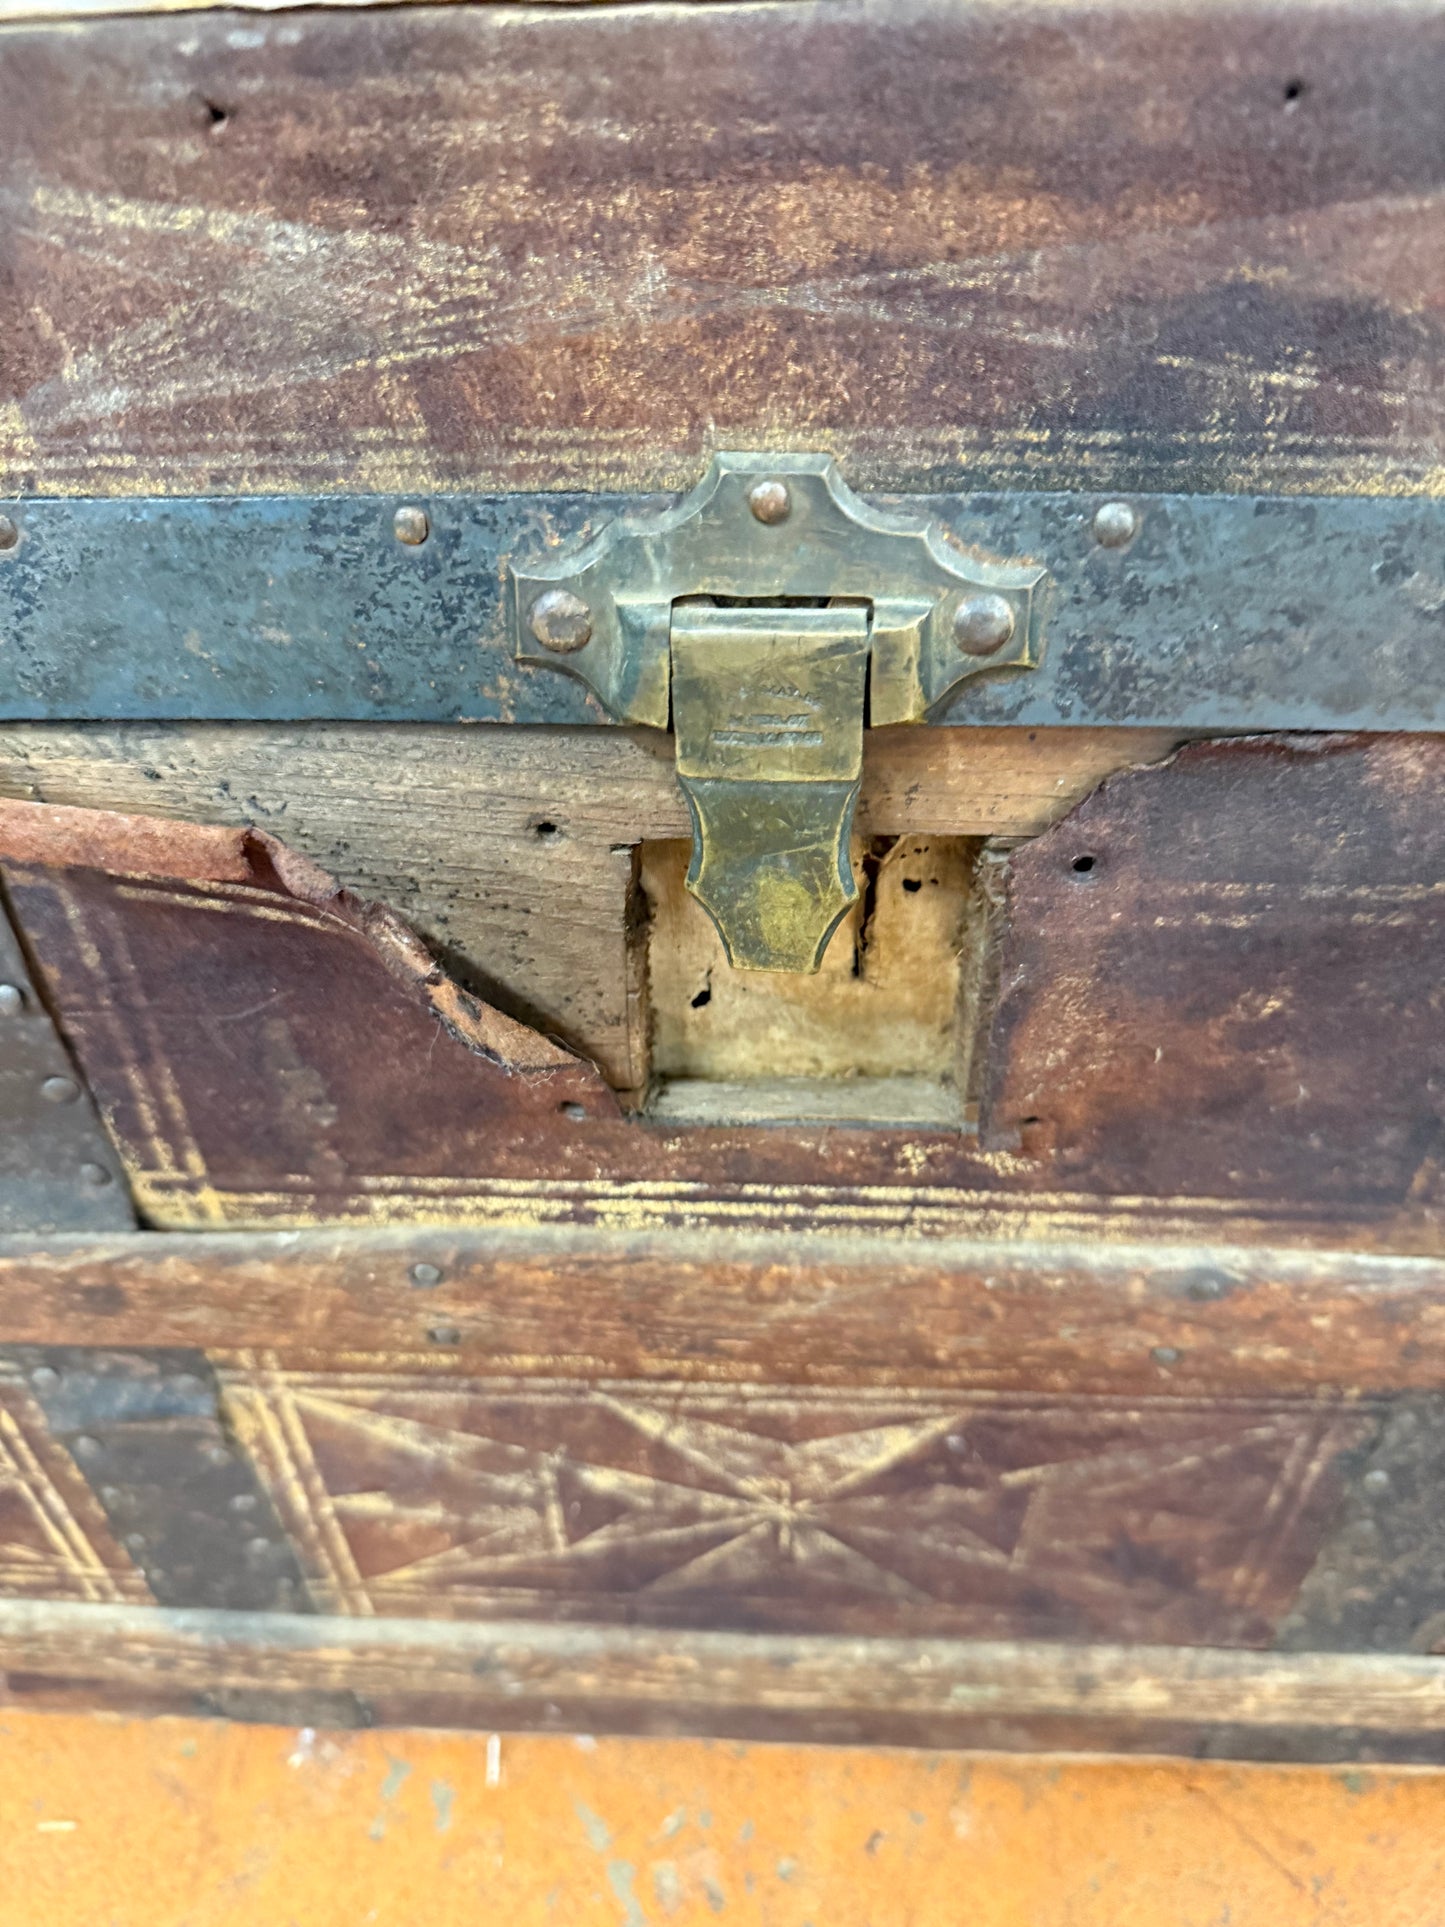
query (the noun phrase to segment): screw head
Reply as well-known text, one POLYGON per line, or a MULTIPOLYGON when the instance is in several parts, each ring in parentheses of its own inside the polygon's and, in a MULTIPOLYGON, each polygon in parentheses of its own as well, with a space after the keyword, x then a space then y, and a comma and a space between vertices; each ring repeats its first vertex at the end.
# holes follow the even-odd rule
POLYGON ((405 505, 397 508, 393 518, 393 528, 395 539, 408 546, 418 546, 426 542, 430 533, 429 517, 423 509, 414 505, 405 505))
POLYGON ((591 610, 580 597, 567 589, 553 589, 543 593, 532 606, 529 621, 532 634, 543 647, 555 653, 568 654, 578 651, 590 641, 592 633, 591 610))
POLYGON ((16 1014, 23 1010, 25 1002, 24 994, 19 986, 8 983, 0 983, 0 1014, 11 1015, 16 1014))
POLYGON ((9 515, 0 513, 0 551, 12 550, 17 546, 20 538, 20 531, 18 525, 9 515))
POLYGON ((1015 631, 1015 615, 1012 605, 1001 595, 986 593, 968 597, 958 606, 953 623, 955 641, 962 652, 971 656, 985 657, 995 653, 1009 641, 1015 631))
POLYGON ((424 1288, 434 1287, 442 1281, 443 1273, 438 1266, 425 1262, 418 1262, 411 1267, 410 1274, 413 1285, 424 1288))
POLYGON ((29 1375, 31 1384, 38 1390, 48 1390, 58 1386, 60 1375, 53 1367, 42 1365, 33 1369, 29 1375))
POLYGON ((749 490, 747 496, 748 505, 755 519, 765 525, 776 525, 786 520, 791 510, 791 496, 786 484, 774 477, 755 483, 749 490))
POLYGON ((1092 524, 1092 532, 1097 543, 1102 547, 1114 549, 1126 546, 1138 532, 1140 521, 1138 513, 1130 504, 1120 501, 1105 502, 1096 512, 1092 524))
POLYGON ((80 1095, 79 1088, 71 1079, 59 1075, 45 1079, 40 1086, 40 1094, 46 1101, 56 1104, 66 1104, 76 1101, 80 1095))

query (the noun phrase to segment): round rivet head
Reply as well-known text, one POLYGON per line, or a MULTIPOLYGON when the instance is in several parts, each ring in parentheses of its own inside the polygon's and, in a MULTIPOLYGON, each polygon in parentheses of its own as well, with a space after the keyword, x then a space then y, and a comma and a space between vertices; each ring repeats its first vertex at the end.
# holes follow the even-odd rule
POLYGON ((0 1014, 7 1015, 16 1014, 23 1010, 25 1001, 23 991, 16 985, 8 983, 0 983, 0 1014))
POLYGON ((9 515, 0 514, 0 552, 14 549, 18 544, 20 537, 19 527, 9 515))
POLYGON ((966 654, 983 657, 993 654, 1009 641, 1015 630, 1015 614, 1011 605, 1003 596, 989 593, 969 597, 959 605, 954 618, 954 637, 959 648, 966 654))
POLYGON ((80 1166, 79 1173, 81 1180, 89 1187, 98 1189, 108 1187, 112 1182, 112 1175, 102 1164, 87 1161, 80 1166))
POLYGON ((775 525, 787 519, 791 509, 791 497, 787 486, 779 479, 772 478, 756 482, 749 490, 747 496, 748 505, 755 519, 766 525, 775 525))
POLYGON ((1137 511, 1128 503, 1120 501, 1105 502, 1096 512, 1092 524, 1093 536, 1100 546, 1113 549, 1125 547, 1138 533, 1140 521, 1137 511))
POLYGON ((592 634, 591 610, 582 599, 567 589, 553 589, 543 593, 532 606, 529 621, 532 634, 543 647, 555 653, 566 654, 578 651, 588 643, 592 634))
POLYGON ((414 1285, 424 1288, 434 1287, 442 1281, 443 1273, 438 1266, 425 1262, 418 1262, 411 1267, 410 1276, 414 1285))
POLYGON ((430 533, 429 518, 424 510, 414 505, 403 505, 396 510, 393 519, 393 532, 398 541, 409 546, 418 546, 426 542, 430 533))
POLYGON ((40 1087, 40 1095, 47 1101, 58 1105, 74 1102, 80 1095, 78 1086, 69 1078, 57 1076, 44 1080, 40 1087))

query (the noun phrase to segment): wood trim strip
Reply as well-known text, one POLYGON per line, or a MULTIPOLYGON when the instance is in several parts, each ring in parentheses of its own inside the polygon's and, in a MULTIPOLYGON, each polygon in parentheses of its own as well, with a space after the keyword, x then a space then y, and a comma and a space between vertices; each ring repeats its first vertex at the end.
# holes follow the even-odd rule
POLYGON ((379 1353, 526 1375, 1093 1392, 1256 1393, 1439 1390, 1445 1353, 1445 1261, 1423 1258, 1204 1245, 770 1234, 502 1226, 480 1230, 158 1234, 0 1240, 0 1344, 203 1347, 212 1353, 268 1348, 297 1358, 379 1353))
POLYGON ((8 1601, 0 1604, 0 1668, 11 1705, 67 1701, 322 1724, 363 1723, 690 1733, 1016 1747, 1098 1744, 1135 1751, 1193 1750, 1207 1733, 1209 1751, 1242 1756, 1354 1757, 1366 1735, 1372 1757, 1445 1758, 1445 1660, 1421 1656, 1263 1654, 1206 1649, 718 1633, 620 1628, 469 1625, 433 1620, 371 1620, 8 1601))

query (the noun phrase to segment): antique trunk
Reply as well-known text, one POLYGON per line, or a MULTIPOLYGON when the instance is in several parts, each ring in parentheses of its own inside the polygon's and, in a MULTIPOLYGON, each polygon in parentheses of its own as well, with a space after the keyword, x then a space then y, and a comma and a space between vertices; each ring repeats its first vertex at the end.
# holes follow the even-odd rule
POLYGON ((11 3, 0 38, 0 1660, 12 1702, 218 1713, 315 1725, 389 1722, 1411 1762, 1445 1753, 1445 109, 1445 18, 1436 5, 1295 0, 771 0, 766 4, 351 7, 46 19, 11 3))

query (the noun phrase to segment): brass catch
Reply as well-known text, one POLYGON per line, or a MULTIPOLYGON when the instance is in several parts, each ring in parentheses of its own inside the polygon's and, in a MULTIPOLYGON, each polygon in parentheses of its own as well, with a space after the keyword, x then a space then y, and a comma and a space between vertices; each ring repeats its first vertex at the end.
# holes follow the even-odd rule
POLYGON ((861 780, 865 716, 874 725, 922 721, 963 679, 989 670, 1033 668, 1041 645, 1043 567, 964 554, 927 519, 879 511, 852 493, 826 455, 719 454, 701 484, 676 507, 653 517, 612 523, 576 554, 511 574, 517 659, 579 677, 618 720, 675 729, 678 773, 695 825, 688 887, 709 910, 735 967, 760 970, 815 972, 834 929, 858 894, 850 858, 851 828, 861 780))

